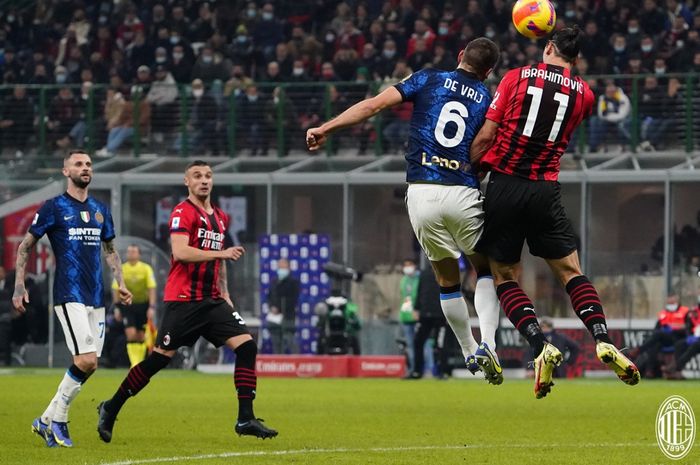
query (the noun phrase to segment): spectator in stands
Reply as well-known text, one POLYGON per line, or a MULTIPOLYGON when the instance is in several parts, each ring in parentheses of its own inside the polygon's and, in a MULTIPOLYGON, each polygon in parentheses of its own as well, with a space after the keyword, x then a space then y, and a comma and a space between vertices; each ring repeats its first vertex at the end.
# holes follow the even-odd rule
POLYGON ((628 144, 630 140, 629 127, 629 117, 631 109, 631 105, 629 99, 620 87, 616 86, 613 82, 606 83, 605 93, 598 98, 597 111, 596 116, 591 118, 590 125, 591 131, 589 143, 591 152, 596 152, 600 144, 604 142, 608 134, 612 132, 617 136, 616 140, 620 142, 624 145, 628 144))
POLYGON ((157 47, 155 50, 154 66, 162 65, 163 66, 169 67, 168 50, 164 47, 157 47))
POLYGON ((193 43, 205 43, 214 33, 214 27, 215 21, 208 2, 204 2, 200 4, 198 11, 198 18, 189 25, 187 32, 188 39, 193 43))
POLYGON ((446 71, 453 70, 457 67, 457 63, 455 58, 453 54, 447 50, 444 44, 440 42, 435 42, 435 48, 434 55, 432 59, 432 66, 437 69, 446 71))
POLYGON ((277 262, 277 279, 271 284, 267 298, 270 318, 268 318, 267 324, 272 340, 274 353, 282 354, 288 352, 293 354, 298 353, 295 335, 296 331, 296 314, 300 291, 300 281, 291 274, 289 263, 287 259, 283 258, 277 262))
POLYGON ((220 54, 215 54, 210 46, 205 46, 193 67, 192 74, 193 79, 200 79, 206 83, 210 83, 216 79, 223 81, 230 75, 231 62, 220 54))
POLYGON ((145 65, 140 65, 137 70, 136 77, 133 84, 139 86, 144 92, 148 92, 150 88, 153 79, 151 73, 150 67, 145 65))
POLYGON ((604 61, 603 54, 607 52, 607 47, 601 47, 600 44, 605 43, 606 39, 599 31, 597 23, 593 20, 590 20, 585 23, 584 30, 584 39, 581 43, 580 50, 581 55, 587 60, 591 68, 595 72, 600 72, 607 69, 604 61))
POLYGON ((644 151, 654 150, 660 147, 669 125, 671 123, 670 116, 666 107, 668 99, 666 90, 659 85, 658 79, 654 76, 647 76, 639 96, 639 105, 638 112, 640 120, 640 130, 641 142, 638 149, 644 151))
POLYGON ((34 106, 32 101, 27 94, 26 87, 22 85, 15 85, 13 89, 13 94, 5 99, 2 103, 0 118, 0 140, 1 148, 10 148, 15 149, 15 155, 18 159, 23 156, 27 146, 28 142, 33 134, 34 116, 34 106))
POLYGON ((352 20, 345 20, 342 27, 338 32, 338 35, 336 39, 336 51, 337 51, 345 46, 354 50, 358 54, 362 52, 362 49, 366 41, 364 36, 361 31, 357 28, 352 20))
POLYGON ((275 61, 270 61, 272 62, 267 63, 265 74, 261 80, 265 82, 269 82, 274 83, 282 82, 284 80, 280 74, 280 68, 279 64, 275 61))
POLYGON ((71 134, 74 134, 75 126, 79 122, 81 115, 81 111, 75 98, 72 90, 68 87, 61 87, 57 96, 53 98, 49 106, 48 117, 46 126, 50 133, 51 139, 58 147, 63 149, 68 147, 71 143, 71 134))
POLYGON ((435 33, 423 18, 417 18, 414 23, 414 32, 408 42, 406 54, 410 57, 416 50, 416 44, 419 39, 424 41, 425 50, 432 51, 435 39, 437 37, 435 33))
POLYGON ((230 51, 231 57, 234 63, 249 67, 253 62, 253 58, 254 48, 252 40, 245 25, 242 24, 237 27, 235 35, 230 46, 230 51))
POLYGON ((564 357, 562 364, 556 367, 554 371, 554 376, 560 378, 567 377, 567 368, 576 366, 580 349, 579 345, 569 337, 556 331, 552 320, 547 318, 542 318, 540 324, 543 333, 548 342, 560 349, 564 357))
POLYGON ((12 320, 15 313, 12 307, 12 303, 13 285, 6 278, 7 274, 5 268, 0 265, 0 363, 5 366, 10 366, 12 361, 12 320))
POLYGON ((150 66, 154 63, 154 49, 146 40, 145 31, 137 31, 133 40, 126 48, 126 55, 128 63, 131 69, 136 69, 143 65, 150 66))
POLYGON ((407 64, 411 69, 415 70, 419 70, 432 61, 433 55, 427 50, 426 43, 425 39, 417 39, 415 42, 415 47, 413 53, 408 56, 407 64))
MULTIPOLYGON (((192 96, 189 102, 190 108, 188 115, 187 130, 190 136, 189 143, 191 147, 201 147, 202 151, 217 155, 219 151, 219 133, 223 127, 219 110, 216 100, 212 97, 211 93, 206 91, 203 81, 199 79, 192 80, 191 89, 192 96)), ((182 133, 179 133, 174 145, 175 151, 180 151, 182 147, 182 133)))
POLYGON ((687 334, 686 338, 682 338, 674 345, 675 358, 668 368, 667 366, 665 371, 671 374, 671 377, 677 377, 675 372, 682 371, 690 360, 700 353, 700 294, 698 294, 697 301, 697 306, 689 311, 686 318, 686 324, 687 334))
POLYGON ((377 72, 381 59, 378 55, 374 45, 372 42, 367 42, 364 46, 360 57, 358 62, 359 66, 366 68, 373 80, 379 79, 377 72))
POLYGON ((660 364, 658 358, 659 353, 663 350, 672 351, 676 342, 686 338, 686 321, 689 310, 687 306, 680 305, 678 294, 672 294, 667 297, 666 305, 663 310, 659 312, 657 322, 653 332, 638 349, 634 360, 640 372, 647 375, 647 377, 658 377, 661 373, 660 364))
POLYGON ((294 58, 290 52, 287 43, 282 42, 276 45, 275 52, 275 60, 279 65, 280 75, 283 81, 287 81, 291 75, 294 58))
POLYGON ((391 76, 396 65, 398 59, 396 42, 392 39, 389 39, 384 42, 382 50, 381 58, 377 65, 376 70, 381 80, 391 76))
POLYGON ((24 73, 22 65, 17 61, 14 47, 6 43, 4 50, 4 62, 0 64, 0 70, 3 82, 7 83, 20 82, 23 80, 24 73))
POLYGON ((619 74, 623 72, 628 67, 628 57, 627 42, 625 36, 621 34, 617 34, 613 36, 612 43, 612 50, 609 59, 610 66, 611 66, 614 73, 619 74))
POLYGON ((642 10, 639 16, 642 30, 651 35, 657 35, 661 33, 666 29, 668 22, 668 18, 658 6, 656 0, 644 0, 642 10))
POLYGON ((241 134, 242 138, 245 142, 244 147, 249 149, 252 156, 259 155, 267 155, 269 141, 265 129, 265 114, 264 116, 265 103, 264 99, 259 95, 257 87, 251 83, 246 86, 245 93, 238 99, 236 113, 247 117, 237 119, 238 129, 237 133, 241 134))
POLYGON ((178 3, 173 6, 171 14, 170 28, 172 32, 176 32, 180 38, 186 35, 189 28, 190 20, 186 15, 184 6, 180 3, 178 3))
POLYGON ((333 68, 337 79, 341 81, 351 81, 355 79, 359 61, 357 52, 351 47, 349 43, 343 43, 340 48, 336 53, 333 60, 333 68))
POLYGON ((420 274, 413 259, 404 260, 402 269, 403 275, 399 284, 399 295, 401 304, 399 310, 399 320, 402 330, 402 334, 406 344, 408 361, 406 373, 409 377, 414 370, 415 364, 414 344, 415 340, 415 327, 418 317, 416 310, 419 286, 420 274))
POLYGON ((321 66, 321 71, 319 79, 320 81, 331 82, 338 81, 337 75, 336 75, 333 64, 329 62, 324 62, 321 66))
POLYGON ((653 38, 649 35, 642 37, 640 44, 640 53, 643 67, 650 70, 653 70, 653 66, 656 55, 655 47, 653 38))
POLYGON ((129 5, 126 10, 123 22, 117 27, 116 36, 116 42, 118 47, 124 51, 136 37, 139 32, 143 33, 145 29, 145 26, 137 16, 136 7, 132 5, 129 5))
POLYGON ((152 7, 152 11, 150 21, 147 27, 147 36, 149 41, 153 42, 157 39, 158 35, 158 30, 162 27, 167 27, 168 22, 167 20, 165 7, 162 3, 157 3, 152 7))
POLYGON ((177 83, 184 83, 188 82, 192 73, 193 63, 191 60, 187 58, 184 47, 179 44, 172 47, 172 51, 171 55, 172 59, 170 66, 171 74, 177 83))
POLYGON ((155 69, 155 79, 152 83, 145 99, 150 103, 151 111, 151 120, 152 136, 155 142, 162 143, 166 134, 172 132, 176 123, 179 108, 177 107, 178 92, 178 88, 173 76, 164 65, 158 65, 155 69))
POLYGON ((634 16, 629 18, 627 24, 627 28, 625 36, 629 50, 637 50, 641 42, 642 36, 642 32, 639 21, 638 17, 634 16))
POLYGON ((252 31, 253 38, 253 42, 262 62, 267 62, 273 59, 276 45, 284 40, 283 29, 280 23, 275 17, 275 11, 272 3, 267 2, 263 5, 259 20, 255 25, 252 31))
POLYGON ((272 93, 272 98, 266 102, 265 115, 267 128, 273 128, 277 131, 281 131, 281 141, 279 135, 275 139, 278 144, 281 143, 283 147, 278 147, 278 151, 286 156, 289 152, 290 147, 289 144, 293 141, 302 140, 301 136, 297 134, 299 128, 295 106, 282 87, 275 87, 272 93))
MULTIPOLYGON (((97 157, 110 157, 115 155, 117 151, 126 140, 132 138, 135 132, 134 124, 135 114, 135 108, 138 108, 138 121, 137 119, 139 134, 142 136, 148 133, 150 124, 151 108, 149 103, 143 94, 143 89, 137 86, 133 86, 131 92, 131 100, 117 99, 115 110, 108 122, 108 130, 109 130, 106 147, 96 152, 97 157)), ((107 105, 110 105, 109 99, 107 105)))
POLYGON ((693 25, 693 15, 689 8, 681 1, 677 0, 666 0, 666 9, 669 23, 673 23, 677 18, 683 19, 688 27, 693 25))

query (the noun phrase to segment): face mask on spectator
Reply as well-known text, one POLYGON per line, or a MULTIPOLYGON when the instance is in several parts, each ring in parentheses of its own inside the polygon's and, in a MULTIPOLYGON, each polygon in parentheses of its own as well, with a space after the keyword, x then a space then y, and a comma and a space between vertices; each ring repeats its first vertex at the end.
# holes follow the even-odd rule
POLYGON ((488 30, 486 30, 485 35, 487 38, 492 39, 496 34, 494 30, 490 29, 488 30))
POLYGON ((157 63, 161 64, 166 62, 167 60, 167 58, 163 56, 157 56, 156 59, 156 63, 157 63))
POLYGON ((675 312, 678 308, 678 304, 666 304, 665 308, 666 308, 667 311, 675 312))
POLYGON ((447 27, 439 27, 438 30, 438 34, 441 35, 447 35, 449 32, 449 28, 447 27))
POLYGON ((414 274, 416 270, 415 266, 404 266, 402 271, 404 275, 409 276, 414 274))
POLYGON ((246 13, 248 18, 255 18, 257 13, 256 9, 251 9, 253 8, 249 9, 248 9, 246 13))
POLYGON ((192 93, 195 98, 200 98, 202 97, 204 93, 204 89, 198 88, 192 90, 192 93))
POLYGON ((290 270, 286 268, 279 268, 277 271, 278 278, 281 280, 287 278, 285 277, 289 276, 290 270))
POLYGON ((14 22, 15 18, 15 16, 13 15, 8 15, 7 18, 7 22, 11 23, 14 22))
POLYGON ((629 27, 628 29, 628 33, 631 34, 637 34, 639 32, 639 28, 637 27, 629 27))
POLYGON ((641 49, 644 53, 648 53, 652 51, 653 47, 652 45, 643 45, 642 44, 641 49))
POLYGON ((107 23, 108 19, 107 16, 99 16, 98 20, 99 24, 103 24, 107 23))
POLYGON ((626 47, 627 46, 621 45, 618 45, 614 46, 615 53, 616 52, 620 53, 625 51, 626 47))
POLYGON ((304 68, 293 68, 292 74, 295 76, 299 76, 303 75, 304 71, 304 68))
POLYGON ((335 35, 331 33, 327 33, 325 37, 326 42, 333 42, 335 39, 335 35))
POLYGON ((383 56, 388 59, 390 59, 394 57, 396 52, 395 50, 390 50, 386 49, 384 50, 383 51, 383 56))
POLYGON ((184 55, 183 53, 179 53, 175 52, 174 54, 173 52, 173 58, 176 60, 180 60, 182 59, 184 55))
POLYGON ((170 39, 170 43, 174 45, 175 44, 179 43, 180 39, 179 36, 171 36, 170 39))
POLYGON ((658 67, 654 69, 656 75, 662 75, 666 73, 666 68, 664 67, 658 67))
POLYGON ((575 10, 568 10, 565 12, 565 16, 568 18, 572 18, 575 17, 576 13, 575 10))
POLYGON ((261 16, 264 21, 271 21, 274 17, 273 13, 269 12, 263 12, 261 16))
POLYGON ((59 83, 65 83, 67 79, 67 75, 62 73, 60 74, 56 74, 56 82, 59 83))
POLYGON ((253 102, 257 101, 258 100, 258 96, 256 95, 247 95, 247 97, 248 101, 253 102))
POLYGON ((240 43, 245 43, 248 39, 246 35, 238 35, 236 38, 236 40, 240 43))
POLYGON ((203 55, 202 58, 202 62, 206 64, 209 64, 213 62, 213 56, 209 55, 203 55))

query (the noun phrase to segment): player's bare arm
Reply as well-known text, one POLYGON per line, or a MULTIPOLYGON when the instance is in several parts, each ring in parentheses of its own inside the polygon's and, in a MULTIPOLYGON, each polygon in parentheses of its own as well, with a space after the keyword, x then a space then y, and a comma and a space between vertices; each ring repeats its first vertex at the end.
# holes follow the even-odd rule
POLYGON ((105 254, 105 259, 110 267, 114 278, 118 284, 119 301, 123 304, 130 305, 132 300, 132 294, 126 287, 122 272, 122 262, 114 246, 113 240, 102 242, 102 247, 105 254))
POLYGON ((171 234, 172 254, 175 260, 185 263, 196 263, 212 261, 217 259, 232 260, 236 261, 243 255, 245 251, 243 247, 237 246, 228 248, 220 251, 212 250, 204 250, 193 247, 189 245, 189 236, 182 234, 171 234))
POLYGON ((499 126, 499 124, 491 120, 486 119, 484 124, 472 143, 470 151, 470 158, 472 165, 477 165, 488 150, 493 144, 495 140, 499 126))
POLYGON ((26 311, 24 304, 29 302, 29 296, 25 286, 25 278, 26 266, 31 252, 38 241, 38 239, 30 233, 27 233, 18 248, 15 268, 16 272, 15 277, 15 283, 14 292, 12 300, 14 309, 21 313, 26 311))
POLYGON ((222 298, 233 308, 234 306, 232 301, 230 295, 228 288, 227 273, 227 264, 226 260, 222 260, 220 265, 218 278, 217 283, 218 288, 222 298))
POLYGON ((376 96, 361 101, 352 106, 336 117, 320 126, 315 128, 310 128, 307 132, 306 138, 307 146, 310 151, 315 151, 321 148, 324 144, 328 135, 340 129, 352 126, 366 120, 387 108, 400 104, 403 100, 401 95, 397 89, 393 86, 388 88, 376 96))

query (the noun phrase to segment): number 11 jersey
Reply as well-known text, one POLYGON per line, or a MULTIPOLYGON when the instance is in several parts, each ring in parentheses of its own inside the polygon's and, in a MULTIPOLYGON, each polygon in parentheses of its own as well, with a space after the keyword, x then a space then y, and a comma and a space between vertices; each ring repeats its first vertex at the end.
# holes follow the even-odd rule
POLYGON ((458 68, 452 71, 441 71, 433 69, 425 69, 413 74, 395 86, 402 96, 404 101, 410 101, 414 103, 407 154, 407 182, 466 186, 478 188, 479 182, 476 174, 472 170, 469 150, 473 139, 483 124, 491 99, 489 91, 475 74, 458 68))
POLYGON ((540 63, 511 70, 502 79, 491 103, 486 118, 500 124, 495 143, 481 160, 482 168, 533 180, 557 181, 561 158, 576 127, 591 114, 594 104, 594 95, 587 83, 580 78, 572 76, 571 71, 563 67, 540 63))

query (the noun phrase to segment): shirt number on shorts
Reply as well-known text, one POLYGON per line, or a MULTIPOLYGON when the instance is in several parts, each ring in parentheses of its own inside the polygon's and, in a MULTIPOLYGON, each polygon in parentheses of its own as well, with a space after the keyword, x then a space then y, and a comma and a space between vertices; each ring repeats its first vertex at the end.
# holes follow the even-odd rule
POLYGON ((232 314, 237 321, 242 325, 246 325, 245 321, 244 320, 238 312, 236 311, 237 312, 233 312, 232 314))
MULTIPOLYGON (((529 85, 526 92, 533 97, 532 98, 530 107, 525 125, 522 134, 528 138, 532 135, 541 104, 543 89, 529 85)), ((553 99, 558 102, 558 108, 550 133, 548 137, 548 141, 555 142, 559 134, 569 102, 569 96, 559 92, 555 92, 553 99)))
POLYGON ((463 139, 466 129, 466 123, 464 119, 469 116, 468 110, 465 105, 457 101, 451 101, 444 105, 439 115, 437 124, 434 131, 434 135, 437 141, 446 148, 451 148, 457 146, 463 139), (445 129, 448 123, 453 123, 457 125, 457 130, 453 136, 448 138, 445 134, 445 129))
POLYGON ((102 321, 98 323, 99 331, 99 338, 103 338, 104 337, 105 327, 105 323, 106 322, 102 321))

